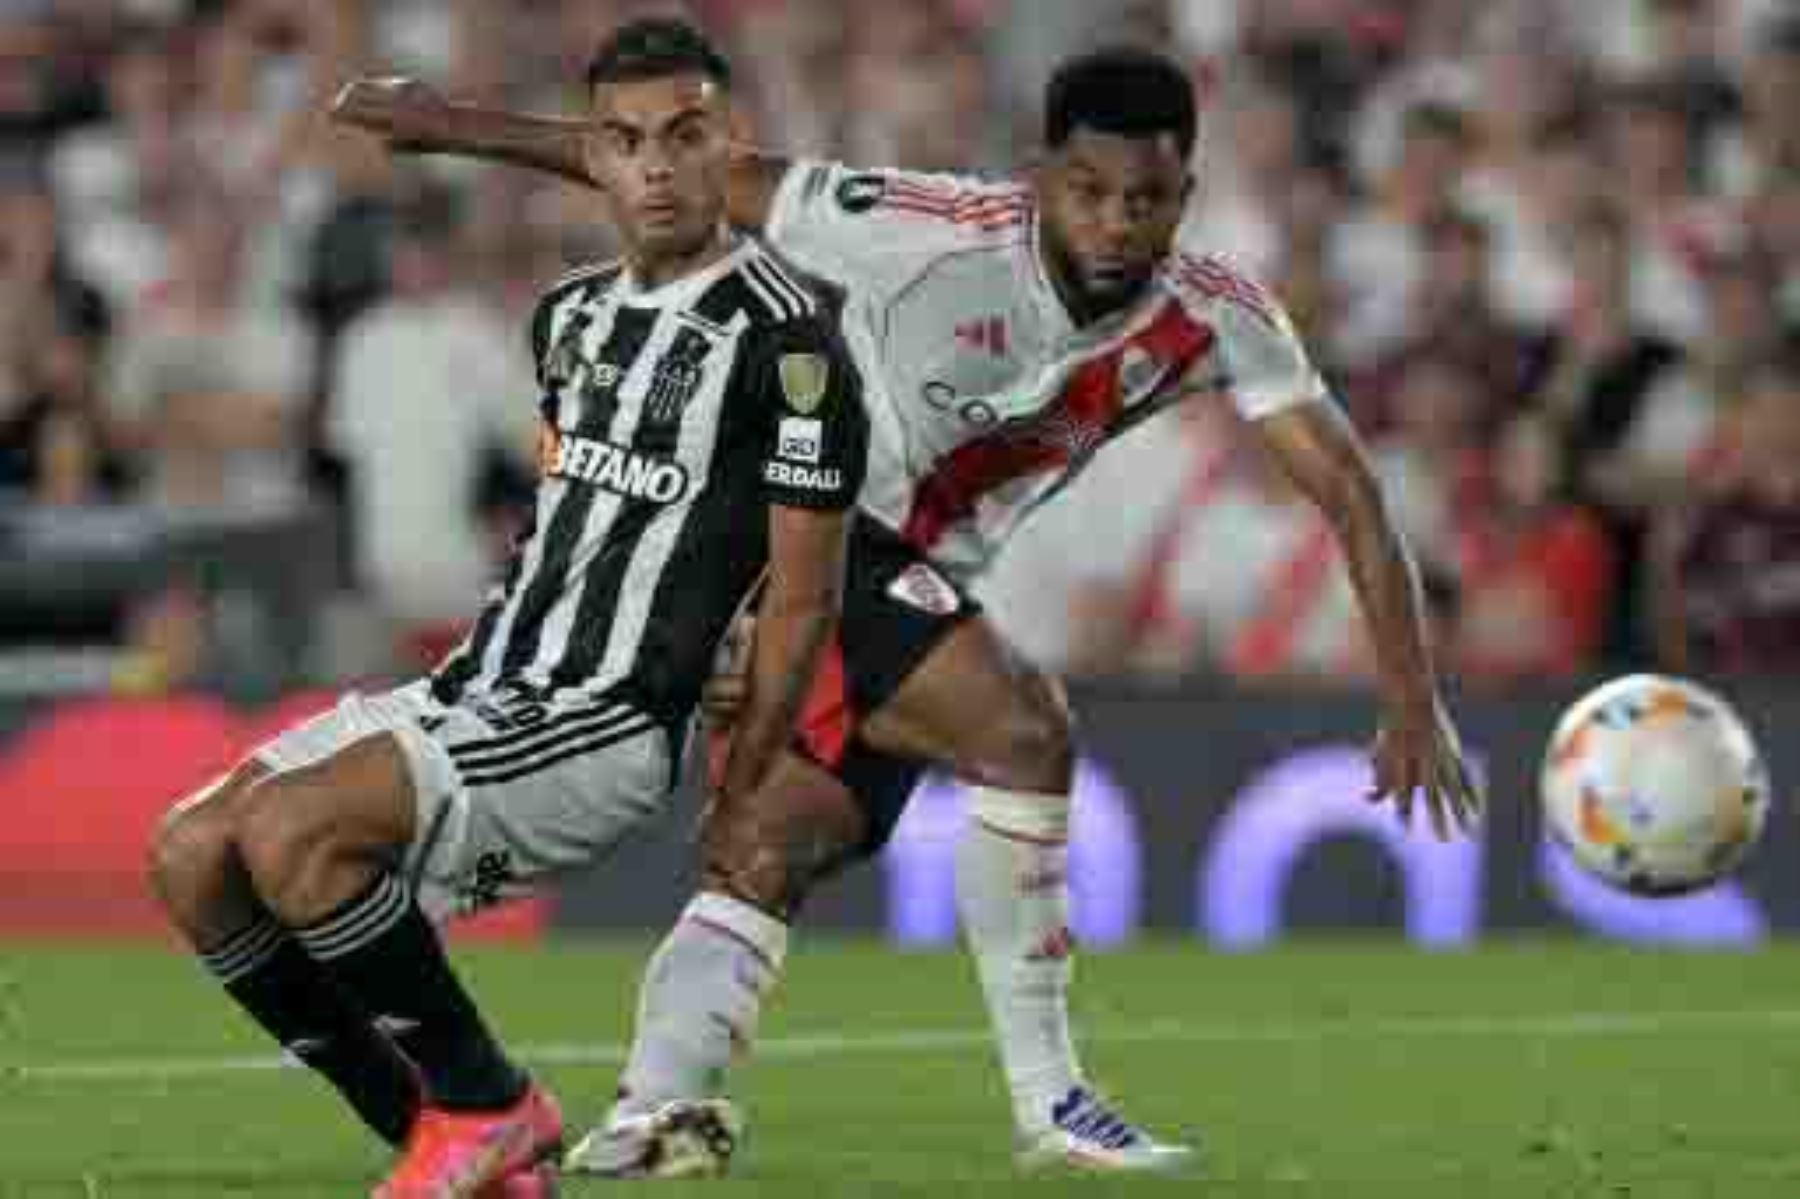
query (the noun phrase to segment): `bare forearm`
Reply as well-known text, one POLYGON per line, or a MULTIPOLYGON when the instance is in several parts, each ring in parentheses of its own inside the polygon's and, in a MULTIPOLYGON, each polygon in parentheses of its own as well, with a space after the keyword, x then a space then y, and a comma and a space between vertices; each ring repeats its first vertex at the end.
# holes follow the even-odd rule
POLYGON ((433 141, 398 141, 395 147, 419 152, 454 154, 550 172, 584 185, 591 183, 584 162, 581 121, 516 114, 464 104, 451 105, 446 126, 433 141))
POLYGON ((366 78, 346 86, 331 106, 333 119, 377 135, 396 151, 455 155, 545 171, 582 184, 590 184, 583 153, 583 122, 574 119, 518 114, 471 104, 449 103, 428 86, 413 80, 366 78))
MULTIPOLYGON (((394 151, 451 155, 501 163, 549 173, 586 186, 597 186, 586 169, 584 142, 586 126, 580 119, 527 115, 471 104, 452 104, 427 83, 402 77, 366 77, 347 84, 332 104, 333 120, 378 136, 394 151)), ((758 230, 766 224, 775 194, 788 167, 787 160, 747 146, 734 147, 728 187, 728 216, 734 226, 758 230)))
POLYGON ((1436 698, 1436 680, 1429 644, 1423 592, 1414 560, 1378 492, 1349 505, 1337 518, 1337 529, 1353 584, 1372 639, 1382 691, 1389 700, 1401 704, 1424 704, 1436 698))
POLYGON ((725 774, 724 791, 727 795, 745 795, 759 785, 787 744, 836 622, 836 604, 819 603, 778 609, 765 608, 758 617, 749 702, 735 738, 725 774))

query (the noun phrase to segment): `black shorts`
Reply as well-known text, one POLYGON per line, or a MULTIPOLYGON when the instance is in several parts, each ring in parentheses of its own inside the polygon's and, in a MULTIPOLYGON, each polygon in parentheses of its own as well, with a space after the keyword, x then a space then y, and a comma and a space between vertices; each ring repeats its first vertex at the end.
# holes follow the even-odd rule
POLYGON ((852 525, 842 616, 837 639, 827 649, 796 726, 794 749, 844 783, 865 813, 869 827, 863 851, 873 854, 885 844, 925 768, 925 764, 882 753, 868 746, 857 733, 862 719, 881 708, 952 630, 981 613, 980 605, 929 563, 925 556, 873 517, 858 512, 852 525))

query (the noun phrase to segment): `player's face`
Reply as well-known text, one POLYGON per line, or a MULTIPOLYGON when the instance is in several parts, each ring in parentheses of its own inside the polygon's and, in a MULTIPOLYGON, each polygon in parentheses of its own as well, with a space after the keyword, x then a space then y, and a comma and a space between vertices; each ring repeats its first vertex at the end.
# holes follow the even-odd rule
POLYGON ((1170 253, 1192 184, 1182 152, 1174 137, 1132 138, 1078 129, 1039 175, 1036 186, 1044 223, 1045 249, 1065 288, 1090 317, 1130 304, 1141 294, 1165 257, 1170 253))
POLYGON ((703 250, 717 231, 724 216, 729 154, 728 105, 722 87, 702 74, 683 74, 649 80, 602 84, 594 90, 594 113, 587 147, 588 169, 602 189, 621 237, 631 255, 652 260, 678 258, 703 250))

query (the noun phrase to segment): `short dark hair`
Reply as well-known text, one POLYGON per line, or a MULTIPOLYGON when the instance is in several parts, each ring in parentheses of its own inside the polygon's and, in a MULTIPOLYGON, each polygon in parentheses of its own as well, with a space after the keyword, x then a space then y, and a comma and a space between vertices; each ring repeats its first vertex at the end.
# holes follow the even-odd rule
POLYGON ((589 91, 602 84, 641 81, 688 73, 701 74, 726 88, 731 84, 732 74, 729 62, 698 27, 682 19, 670 17, 647 17, 621 24, 601 43, 588 63, 585 76, 589 91))
POLYGON ((1191 155, 1198 133, 1198 109, 1192 82, 1182 69, 1161 54, 1135 47, 1117 46, 1098 50, 1069 60, 1056 71, 1048 86, 1046 109, 1046 143, 1052 148, 1061 148, 1078 128, 1135 138, 1174 135, 1184 156, 1191 155))

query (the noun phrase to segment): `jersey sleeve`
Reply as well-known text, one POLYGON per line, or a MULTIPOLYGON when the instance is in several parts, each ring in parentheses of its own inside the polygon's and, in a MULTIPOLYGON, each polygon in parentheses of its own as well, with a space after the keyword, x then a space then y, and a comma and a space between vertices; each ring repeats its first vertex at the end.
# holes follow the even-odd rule
POLYGON ((1252 280, 1217 259, 1187 260, 1178 268, 1181 292, 1201 320, 1215 331, 1216 345, 1206 384, 1225 393, 1239 414, 1250 420, 1262 419, 1294 406, 1328 400, 1330 391, 1308 354, 1288 314, 1278 300, 1252 280))
POLYGON ((888 264, 912 261, 980 240, 1022 221, 1028 208, 1025 193, 1017 184, 989 182, 969 177, 888 170, 862 171, 836 163, 802 160, 790 166, 776 192, 764 233, 771 245, 805 271, 840 283, 878 273, 888 264))
POLYGON ((845 510, 855 505, 864 478, 869 433, 860 378, 836 328, 823 318, 811 318, 779 327, 768 334, 753 373, 754 402, 765 418, 760 467, 764 496, 774 505, 826 511, 845 510))

